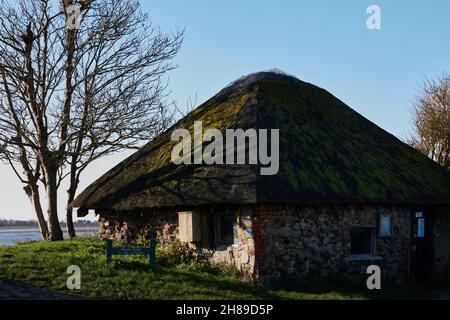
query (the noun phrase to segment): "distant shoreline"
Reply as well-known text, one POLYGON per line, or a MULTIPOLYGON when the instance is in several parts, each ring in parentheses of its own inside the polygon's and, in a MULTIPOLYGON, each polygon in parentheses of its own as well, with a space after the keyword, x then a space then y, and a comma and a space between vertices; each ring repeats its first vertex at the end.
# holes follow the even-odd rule
POLYGON ((36 228, 40 228, 37 226, 31 225, 29 226, 0 226, 0 229, 23 229, 36 228))
MULTIPOLYGON (((7 246, 14 246, 19 244, 37 241, 43 241, 42 235, 40 229, 37 227, 32 227, 22 226, 18 227, 8 226, 0 227, 0 247, 7 246)), ((99 234, 99 228, 92 226, 82 226, 75 228, 77 236, 80 238, 87 237, 92 237, 97 238, 99 234)), ((62 228, 63 234, 65 240, 70 239, 66 228, 62 228)))
MULTIPOLYGON (((39 229, 39 225, 37 221, 33 220, 22 220, 6 219, 0 218, 0 229, 14 229, 35 228, 39 229)), ((75 228, 97 228, 100 222, 97 221, 83 220, 79 220, 74 223, 75 228)), ((60 221, 60 227, 63 229, 67 228, 67 223, 64 221, 60 221)))
MULTIPOLYGON (((34 225, 29 225, 31 226, 0 226, 0 230, 3 229, 39 229, 39 227, 34 225)), ((79 226, 75 225, 75 229, 81 229, 96 230, 96 226, 83 225, 79 226)), ((63 230, 66 226, 62 226, 63 230)))

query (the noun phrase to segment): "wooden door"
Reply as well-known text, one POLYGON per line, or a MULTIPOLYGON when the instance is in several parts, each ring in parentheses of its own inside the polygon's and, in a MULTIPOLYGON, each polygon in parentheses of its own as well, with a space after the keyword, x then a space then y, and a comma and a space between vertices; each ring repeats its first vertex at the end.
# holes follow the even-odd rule
POLYGON ((431 223, 431 218, 429 213, 421 211, 417 211, 412 214, 411 247, 411 274, 414 281, 421 283, 425 283, 431 281, 431 230, 432 232, 431 223))

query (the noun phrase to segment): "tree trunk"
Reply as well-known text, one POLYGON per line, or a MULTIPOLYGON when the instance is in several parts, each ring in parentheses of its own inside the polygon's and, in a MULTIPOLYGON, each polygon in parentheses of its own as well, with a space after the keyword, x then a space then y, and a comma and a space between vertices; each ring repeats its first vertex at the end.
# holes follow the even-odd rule
POLYGON ((45 172, 46 178, 46 188, 48 203, 48 226, 50 233, 49 240, 54 241, 63 240, 63 234, 60 226, 58 217, 57 200, 57 180, 56 175, 57 177, 56 169, 52 168, 46 168, 45 172))
MULTIPOLYGON (((75 237, 76 235, 75 229, 73 223, 73 214, 70 208, 71 203, 75 198, 76 191, 78 187, 79 181, 77 174, 77 168, 76 166, 77 156, 72 156, 71 163, 70 174, 69 189, 67 190, 68 196, 66 216, 67 222, 67 227, 68 233, 71 239, 75 237)), ((78 145, 77 152, 80 152, 81 141, 78 141, 78 145)))
POLYGON ((70 189, 69 188, 68 195, 68 199, 66 213, 67 233, 68 231, 69 236, 71 239, 76 237, 76 234, 73 221, 73 214, 72 210, 69 206, 70 204, 74 199, 74 197, 75 193, 70 189))
POLYGON ((24 189, 32 204, 34 208, 35 212, 37 216, 39 226, 43 240, 47 240, 49 237, 49 232, 44 216, 42 208, 40 201, 39 191, 37 185, 27 185, 24 189))

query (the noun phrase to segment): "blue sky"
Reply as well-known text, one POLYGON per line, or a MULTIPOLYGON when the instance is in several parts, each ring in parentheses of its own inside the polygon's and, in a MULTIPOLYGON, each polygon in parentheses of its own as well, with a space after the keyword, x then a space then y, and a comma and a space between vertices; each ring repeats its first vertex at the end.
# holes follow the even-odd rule
POLYGON ((450 70, 450 44, 448 40, 450 29, 450 1, 443 0, 425 1, 366 1, 362 0, 268 1, 247 0, 243 1, 204 1, 153 0, 142 2, 145 9, 150 10, 153 20, 165 30, 173 30, 177 27, 186 27, 186 36, 183 48, 176 62, 179 68, 170 74, 170 86, 175 100, 184 105, 188 98, 197 95, 199 104, 213 95, 228 83, 242 75, 271 68, 277 68, 326 89, 371 120, 400 138, 406 137, 410 129, 409 109, 415 96, 419 93, 424 76, 435 76, 450 70), (370 4, 377 4, 381 10, 382 29, 369 31, 366 26, 367 15, 366 10, 370 4))
MULTIPOLYGON (((232 0, 223 1, 207 0, 142 0, 144 10, 150 11, 153 22, 165 31, 174 31, 178 26, 186 29, 185 41, 181 52, 175 61, 179 68, 170 73, 171 97, 183 107, 189 98, 197 95, 199 104, 212 96, 229 83, 241 76, 253 72, 277 68, 326 89, 373 122, 402 139, 410 132, 410 110, 414 97, 419 93, 424 76, 434 77, 445 71, 450 72, 450 18, 450 0, 421 1, 391 0, 387 1, 343 0, 298 0, 294 1, 232 0), (366 8, 373 3, 381 8, 381 30, 368 30, 366 26, 367 15, 366 8)), ((14 175, 6 165, 0 164, 0 204, 0 218, 31 219, 35 217, 31 207, 14 175)), ((80 191, 129 154, 123 153, 97 162, 86 171, 81 181, 80 191)), ((61 191, 60 206, 62 219, 66 193, 61 191)))

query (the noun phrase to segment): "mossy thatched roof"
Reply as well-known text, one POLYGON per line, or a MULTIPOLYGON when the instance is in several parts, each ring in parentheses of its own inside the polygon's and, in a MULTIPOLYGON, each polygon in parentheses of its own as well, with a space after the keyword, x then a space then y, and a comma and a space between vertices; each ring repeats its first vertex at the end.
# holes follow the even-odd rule
POLYGON ((156 139, 112 169, 82 192, 73 203, 73 207, 124 210, 157 207, 229 203, 244 204, 267 203, 305 204, 324 203, 396 203, 415 204, 450 203, 450 175, 443 168, 356 112, 325 90, 287 75, 271 72, 262 72, 239 79, 193 111, 156 139), (257 165, 175 165, 170 161, 171 149, 177 143, 169 141, 172 131, 177 128, 187 128, 192 134, 194 120, 203 120, 203 131, 209 128, 218 128, 223 132, 229 128, 263 128, 280 130, 280 169, 277 175, 261 176, 257 165))

